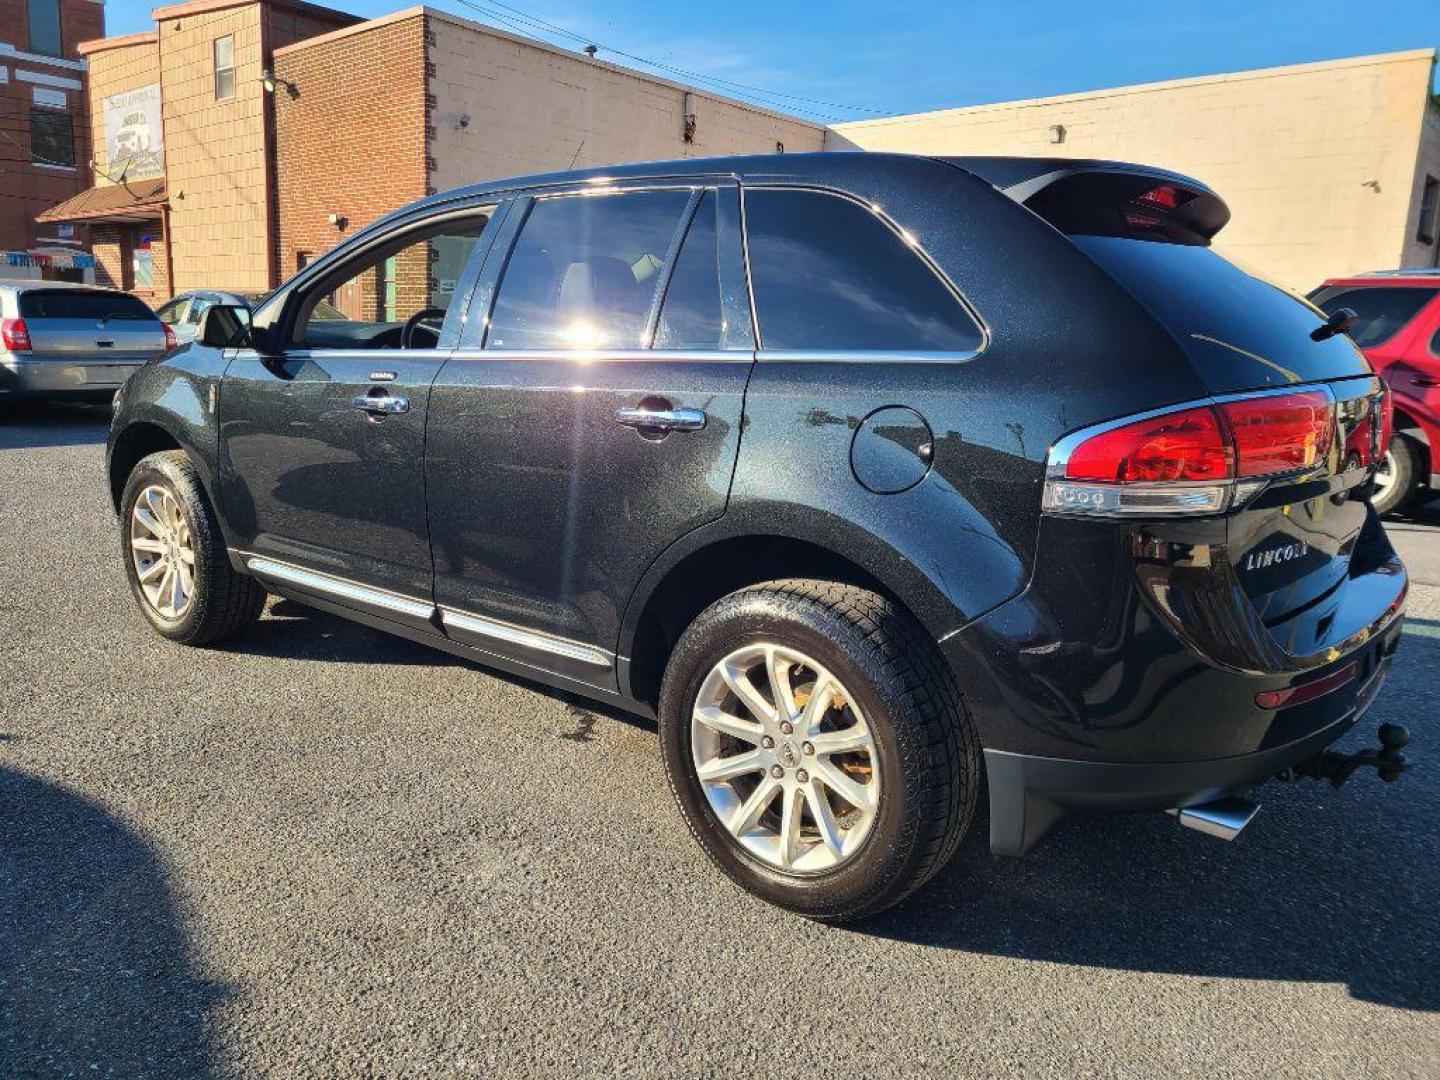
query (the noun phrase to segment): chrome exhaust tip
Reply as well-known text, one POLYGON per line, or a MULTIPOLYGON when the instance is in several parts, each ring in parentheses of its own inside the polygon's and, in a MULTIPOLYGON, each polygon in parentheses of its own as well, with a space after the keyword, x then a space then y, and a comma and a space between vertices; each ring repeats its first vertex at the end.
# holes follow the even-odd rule
POLYGON ((1167 812, 1177 817, 1182 826, 1228 841, 1235 839, 1253 818, 1259 809, 1259 804, 1239 796, 1230 796, 1207 803, 1172 809, 1167 812))

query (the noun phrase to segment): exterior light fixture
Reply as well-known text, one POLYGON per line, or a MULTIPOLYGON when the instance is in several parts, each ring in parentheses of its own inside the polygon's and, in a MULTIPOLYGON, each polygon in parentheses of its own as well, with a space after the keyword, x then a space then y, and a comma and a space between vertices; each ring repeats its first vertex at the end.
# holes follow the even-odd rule
POLYGON ((273 95, 279 87, 284 87, 289 97, 296 98, 299 94, 298 87, 291 81, 277 76, 271 69, 266 69, 262 71, 261 80, 265 92, 273 95))
POLYGON ((1067 130, 1065 126, 1060 124, 1055 124, 1048 127, 1049 135, 1049 141, 1053 144, 1061 144, 1065 141, 1067 130))

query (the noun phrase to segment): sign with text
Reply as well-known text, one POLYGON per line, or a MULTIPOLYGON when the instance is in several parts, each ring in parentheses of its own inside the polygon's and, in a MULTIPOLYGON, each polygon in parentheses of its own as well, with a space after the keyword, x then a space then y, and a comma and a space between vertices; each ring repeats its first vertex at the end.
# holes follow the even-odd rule
POLYGON ((164 169, 164 152, 160 108, 160 88, 157 83, 107 97, 102 101, 106 147, 105 171, 113 181, 160 175, 164 169))

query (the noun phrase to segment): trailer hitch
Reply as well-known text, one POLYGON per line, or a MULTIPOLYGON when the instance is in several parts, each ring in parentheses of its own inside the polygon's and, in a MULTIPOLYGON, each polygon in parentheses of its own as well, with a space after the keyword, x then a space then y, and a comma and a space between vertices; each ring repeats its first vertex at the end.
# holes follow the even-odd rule
POLYGON ((1386 723, 1379 726, 1378 735, 1381 745, 1379 749, 1366 749, 1350 754, 1342 754, 1327 750, 1301 762, 1279 774, 1279 779, 1292 780, 1307 778, 1328 780, 1334 788, 1339 788, 1361 767, 1374 767, 1383 782, 1393 782, 1412 768, 1403 752, 1411 737, 1407 728, 1401 725, 1386 723))

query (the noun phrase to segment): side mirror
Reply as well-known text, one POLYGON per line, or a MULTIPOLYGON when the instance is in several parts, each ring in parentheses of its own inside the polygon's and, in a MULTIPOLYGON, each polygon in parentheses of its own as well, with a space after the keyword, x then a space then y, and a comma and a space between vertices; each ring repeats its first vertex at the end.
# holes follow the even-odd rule
POLYGON ((235 305, 217 305, 209 306, 202 314, 196 337, 200 344, 216 348, 235 348, 251 346, 251 313, 247 307, 235 305))
POLYGON ((1329 315, 1325 323, 1311 332, 1310 337, 1317 342, 1322 341, 1341 333, 1349 333, 1358 319, 1358 314, 1351 308, 1340 308, 1329 315))

